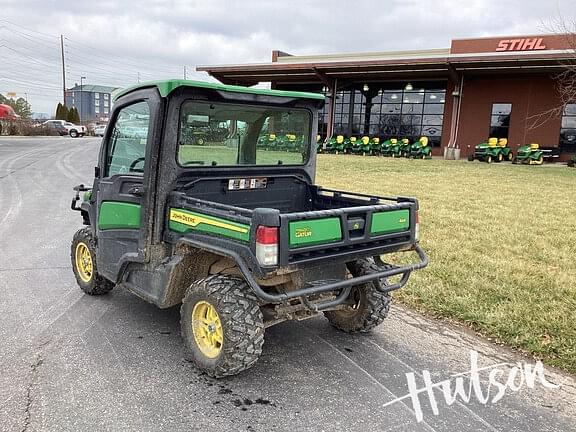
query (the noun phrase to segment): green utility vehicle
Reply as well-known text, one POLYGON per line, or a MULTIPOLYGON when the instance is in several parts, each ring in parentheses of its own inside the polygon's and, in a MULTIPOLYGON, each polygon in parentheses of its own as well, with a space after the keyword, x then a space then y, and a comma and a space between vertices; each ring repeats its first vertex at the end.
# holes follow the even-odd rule
POLYGON ((370 195, 325 189, 314 184, 316 167, 315 136, 323 95, 251 88, 182 80, 169 80, 141 84, 116 93, 113 113, 104 137, 92 187, 77 186, 71 209, 80 211, 85 227, 75 233, 71 248, 72 267, 80 288, 89 295, 102 295, 116 287, 126 289, 162 309, 181 304, 181 331, 187 357, 206 373, 215 377, 237 374, 253 365, 261 354, 265 328, 286 320, 302 320, 323 314, 334 327, 346 332, 367 332, 382 322, 388 313, 392 292, 405 285, 411 273, 426 266, 428 259, 418 243, 418 202, 415 198, 370 195), (220 142, 201 145, 182 142, 182 130, 203 122, 224 125, 229 129, 220 142), (288 134, 304 137, 291 152, 257 149, 259 136, 288 134), (384 262, 386 254, 413 250, 419 261, 397 267, 384 262), (134 129, 146 132, 134 136, 134 129))
POLYGON ((512 163, 520 163, 534 165, 542 165, 544 161, 544 150, 540 149, 539 143, 532 143, 518 147, 517 156, 513 158, 512 163))
POLYGON ((468 160, 471 161, 477 160, 489 163, 496 162, 501 162, 505 160, 512 161, 513 159, 513 154, 511 149, 508 145, 508 141, 505 137, 500 139, 492 137, 487 140, 489 141, 478 144, 475 148, 474 154, 468 156, 468 160))
POLYGON ((432 159, 432 152, 428 137, 423 136, 411 146, 411 152, 410 156, 413 158, 422 159, 432 159))
POLYGON ((368 136, 364 136, 360 139, 355 141, 351 149, 351 153, 357 155, 361 154, 362 155, 370 154, 371 149, 372 145, 371 144, 370 139, 368 136))
POLYGON ((406 157, 410 157, 411 151, 411 145, 409 139, 405 138, 404 138, 400 140, 398 152, 400 153, 398 154, 394 154, 393 152, 393 157, 398 156, 406 157))

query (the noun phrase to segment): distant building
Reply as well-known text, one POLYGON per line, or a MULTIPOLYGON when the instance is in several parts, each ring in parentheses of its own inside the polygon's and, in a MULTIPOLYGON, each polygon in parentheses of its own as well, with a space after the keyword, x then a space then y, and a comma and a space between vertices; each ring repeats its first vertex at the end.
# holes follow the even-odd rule
POLYGON ((111 94, 117 87, 85 84, 81 86, 77 84, 66 91, 66 107, 76 107, 82 121, 92 121, 107 122, 111 111, 112 99, 111 94))

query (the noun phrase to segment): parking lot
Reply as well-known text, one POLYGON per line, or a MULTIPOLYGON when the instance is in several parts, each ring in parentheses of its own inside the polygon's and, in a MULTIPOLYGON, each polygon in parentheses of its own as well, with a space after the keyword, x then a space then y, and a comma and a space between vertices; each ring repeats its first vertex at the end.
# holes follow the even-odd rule
POLYGON ((576 431, 573 419, 576 414, 576 385, 571 377, 547 368, 548 380, 563 387, 549 390, 539 386, 506 395, 496 403, 484 405, 475 400, 448 405, 438 399, 438 415, 434 415, 431 405, 422 397, 423 421, 417 422, 410 398, 384 407, 389 402, 408 393, 406 374, 412 371, 420 382, 423 370, 429 371, 434 382, 470 369, 470 349, 479 352, 481 366, 534 361, 492 344, 464 329, 429 319, 400 306, 394 306, 387 322, 370 335, 351 336, 336 332, 321 317, 298 323, 286 323, 267 329, 263 355, 256 366, 238 376, 217 381, 200 374, 184 359, 179 327, 179 308, 161 310, 118 288, 105 297, 87 297, 77 287, 70 268, 69 245, 73 234, 80 226, 80 216, 69 209, 73 186, 80 183, 91 184, 100 138, 2 138, 0 147, 0 429, 8 431, 153 430, 346 431, 387 430, 410 431, 576 431))

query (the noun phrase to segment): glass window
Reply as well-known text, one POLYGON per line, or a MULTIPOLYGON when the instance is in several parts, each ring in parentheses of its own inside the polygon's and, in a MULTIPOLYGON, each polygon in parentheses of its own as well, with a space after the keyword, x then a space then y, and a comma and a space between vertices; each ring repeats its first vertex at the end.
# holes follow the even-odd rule
POLYGON ((99 107, 100 106, 96 105, 94 110, 96 114, 97 113, 98 115, 99 111, 99 107))
POLYGON ((566 104, 564 109, 562 118, 561 122, 560 137, 560 141, 559 146, 561 151, 568 152, 576 152, 576 103, 566 104))
POLYGON ((109 177, 118 174, 143 175, 145 162, 145 152, 148 135, 150 114, 149 107, 146 102, 139 102, 121 109, 116 118, 107 146, 107 153, 105 175, 109 177))
POLYGON ((309 110, 299 109, 276 108, 224 103, 209 103, 188 101, 183 104, 181 111, 179 134, 178 161, 182 166, 226 166, 249 165, 301 165, 307 161, 310 147, 311 116, 309 110))
POLYGON ((107 100, 108 100, 110 95, 106 93, 104 93, 104 99, 107 100))
POLYGON ((109 102, 110 101, 106 100, 104 102, 104 107, 107 107, 105 108, 109 107, 109 102))
POLYGON ((510 123, 510 117, 512 108, 512 104, 508 103, 494 103, 492 106, 490 126, 490 132, 489 136, 497 138, 508 138, 509 127, 510 123))
POLYGON ((100 97, 100 93, 96 92, 94 95, 94 99, 98 100, 100 97))

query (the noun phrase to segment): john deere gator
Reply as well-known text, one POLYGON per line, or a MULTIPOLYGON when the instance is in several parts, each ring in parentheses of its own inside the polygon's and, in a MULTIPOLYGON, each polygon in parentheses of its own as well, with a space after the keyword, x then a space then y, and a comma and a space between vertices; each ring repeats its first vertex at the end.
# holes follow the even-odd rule
POLYGON ((347 192, 322 188, 314 183, 316 168, 315 141, 319 110, 325 99, 319 94, 250 88, 194 81, 171 80, 142 83, 116 93, 111 118, 105 133, 92 186, 78 185, 71 207, 79 212, 84 227, 75 233, 71 247, 71 264, 78 286, 88 295, 103 295, 113 289, 125 289, 162 309, 180 305, 181 331, 186 356, 203 372, 215 377, 237 374, 255 364, 262 352, 266 328, 286 320, 303 320, 323 315, 333 327, 348 333, 367 332, 383 322, 389 311, 392 292, 404 286, 413 272, 426 266, 428 260, 418 241, 418 202, 415 198, 347 192), (228 132, 210 146, 183 143, 180 132, 185 127, 202 127, 202 123, 226 125, 228 132), (288 134, 304 137, 291 152, 258 149, 258 136, 288 134), (413 264, 385 264, 387 254, 412 251, 417 259, 413 264))

